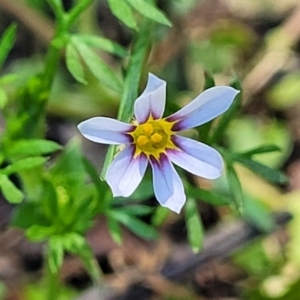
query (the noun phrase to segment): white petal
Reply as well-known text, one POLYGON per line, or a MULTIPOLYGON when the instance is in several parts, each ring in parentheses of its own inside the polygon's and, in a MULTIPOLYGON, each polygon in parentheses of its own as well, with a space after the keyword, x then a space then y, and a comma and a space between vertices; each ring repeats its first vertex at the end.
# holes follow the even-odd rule
POLYGON ((132 142, 132 137, 126 133, 134 130, 134 126, 114 119, 103 117, 95 117, 82 122, 78 126, 79 130, 84 137, 90 140, 98 143, 109 144, 126 144, 132 142))
POLYGON ((166 207, 175 212, 179 213, 186 200, 186 198, 182 182, 178 174, 173 166, 165 155, 161 155, 159 162, 154 159, 150 159, 151 164, 153 172, 153 180, 154 192, 157 199, 162 206, 166 207))
POLYGON ((229 108, 239 91, 231 87, 225 86, 218 86, 206 90, 202 93, 196 98, 184 107, 174 114, 167 118, 167 120, 172 121, 179 120, 179 122, 174 126, 173 130, 179 131, 182 130, 195 127, 205 123, 213 119, 223 113, 229 108))
POLYGON ((147 157, 143 154, 139 155, 138 157, 134 158, 134 146, 130 145, 118 154, 109 167, 106 174, 106 178, 107 182, 111 188, 114 196, 119 196, 128 197, 133 193, 140 183, 143 177, 147 167, 148 161, 147 157))
POLYGON ((149 72, 147 85, 144 91, 135 102, 134 107, 135 118, 139 124, 145 123, 151 114, 154 119, 160 119, 163 115, 165 107, 166 97, 166 82, 163 80, 150 73, 149 72))
POLYGON ((180 136, 173 136, 173 140, 180 150, 168 150, 167 156, 172 162, 191 173, 208 179, 215 179, 221 176, 223 166, 223 162, 220 154, 216 150, 209 146, 194 140, 180 136))

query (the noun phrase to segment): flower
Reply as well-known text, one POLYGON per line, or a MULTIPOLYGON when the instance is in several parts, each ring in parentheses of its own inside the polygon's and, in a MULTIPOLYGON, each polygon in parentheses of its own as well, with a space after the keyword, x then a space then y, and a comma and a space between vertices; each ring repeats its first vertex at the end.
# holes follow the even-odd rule
POLYGON ((172 163, 195 175, 210 179, 218 178, 221 174, 223 165, 221 156, 216 150, 202 143, 189 138, 178 135, 180 131, 198 126, 207 122, 220 115, 228 109, 239 92, 232 87, 218 86, 206 90, 184 107, 170 116, 163 118, 166 99, 166 82, 152 74, 149 74, 147 85, 144 91, 135 102, 134 107, 135 120, 131 125, 114 119, 103 117, 95 117, 82 122, 78 126, 79 130, 85 138, 98 143, 116 145, 125 143, 125 148, 117 154, 107 170, 106 179, 115 197, 118 196, 129 197, 140 184, 149 163, 152 167, 154 194, 161 205, 179 213, 186 200, 183 184, 172 163))

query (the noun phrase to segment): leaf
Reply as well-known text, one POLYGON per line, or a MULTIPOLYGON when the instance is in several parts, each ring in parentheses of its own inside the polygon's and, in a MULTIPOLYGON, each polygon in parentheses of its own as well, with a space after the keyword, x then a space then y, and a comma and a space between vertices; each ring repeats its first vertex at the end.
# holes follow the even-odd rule
POLYGON ((232 203, 232 200, 228 197, 224 195, 215 193, 215 192, 191 186, 189 186, 186 190, 186 192, 188 196, 207 203, 213 205, 217 206, 221 206, 228 205, 232 203))
POLYGON ((122 235, 121 228, 119 222, 112 217, 108 216, 107 220, 108 226, 109 231, 112 238, 118 245, 121 245, 122 241, 122 235))
POLYGON ((30 139, 26 140, 20 140, 16 141, 6 149, 6 155, 10 158, 21 158, 31 156, 38 156, 42 155, 49 154, 62 149, 62 146, 55 142, 47 140, 39 139, 30 139))
POLYGON ((82 40, 80 41, 88 46, 98 48, 107 52, 117 55, 121 57, 126 57, 127 55, 127 51, 121 46, 117 43, 113 41, 112 40, 97 36, 91 35, 75 35, 76 38, 82 40))
POLYGON ((55 228, 54 228, 50 226, 44 226, 35 224, 33 225, 27 229, 25 233, 28 239, 29 239, 32 241, 43 241, 47 239, 55 234, 55 228))
MULTIPOLYGON (((221 116, 219 121, 209 140, 209 143, 212 144, 216 143, 221 136, 225 131, 229 123, 233 118, 239 108, 240 108, 242 100, 242 92, 240 92, 235 98, 232 104, 226 112, 221 116)), ((240 81, 236 78, 231 85, 234 88, 241 91, 242 90, 240 81)))
POLYGON ((106 64, 102 60, 99 55, 94 52, 79 39, 73 36, 71 39, 78 52, 79 52, 83 60, 93 75, 103 84, 119 93, 122 91, 122 84, 120 80, 106 64))
POLYGON ((195 200, 189 197, 185 205, 185 217, 187 229, 188 236, 188 240, 191 247, 194 252, 199 252, 202 246, 203 242, 203 230, 202 225, 197 207, 195 200))
POLYGON ((153 5, 143 0, 126 0, 130 5, 140 13, 148 18, 153 20, 159 23, 169 26, 171 26, 171 23, 167 17, 159 10, 153 5))
MULTIPOLYGON (((147 55, 147 51, 151 43, 150 26, 149 22, 145 22, 138 33, 135 41, 133 45, 129 60, 127 72, 124 83, 123 91, 118 113, 118 119, 125 122, 129 122, 132 116, 134 102, 137 98, 138 94, 138 89, 141 76, 142 72, 143 64, 145 60, 147 55)), ((116 146, 110 146, 107 152, 105 159, 103 168, 101 172, 101 178, 105 179, 106 172, 108 167, 113 159, 115 152, 116 146)))
POLYGON ((53 274, 57 274, 58 273, 63 262, 64 254, 63 244, 61 236, 53 235, 55 236, 50 237, 48 243, 48 252, 49 250, 48 259, 48 264, 50 269, 53 274))
POLYGON ((87 82, 84 77, 84 72, 81 60, 79 55, 75 47, 72 43, 68 43, 66 49, 66 64, 67 68, 74 78, 79 82, 84 83, 82 84, 87 84, 87 82))
POLYGON ((239 211, 244 205, 244 197, 241 184, 233 165, 233 160, 231 156, 231 154, 226 152, 221 149, 219 149, 223 157, 226 162, 226 175, 227 179, 230 189, 232 195, 236 206, 239 211))
POLYGON ((245 152, 239 154, 246 157, 252 157, 253 155, 265 153, 280 151, 282 149, 276 145, 264 145, 247 151, 245 152))
POLYGON ((108 3, 111 10, 114 15, 122 22, 127 26, 130 28, 137 30, 137 25, 130 6, 123 0, 122 1, 118 0, 108 0, 108 3))
POLYGON ((235 154, 237 155, 233 155, 233 159, 238 162, 242 164, 249 169, 255 173, 259 174, 261 176, 271 183, 278 184, 284 184, 288 183, 288 178, 286 175, 279 171, 275 169, 273 169, 267 166, 248 158, 235 154))
POLYGON ((63 247, 68 251, 75 254, 79 255, 83 261, 89 273, 92 277, 94 279, 95 283, 99 281, 100 277, 100 271, 97 262, 94 257, 93 253, 84 236, 81 235, 76 232, 71 232, 62 236, 63 247))
POLYGON ((9 202, 14 204, 15 203, 19 203, 21 202, 23 198, 23 194, 6 175, 0 174, 0 189, 5 199, 9 202))
POLYGON ((42 165, 46 162, 48 158, 42 157, 29 157, 31 158, 26 158, 19 160, 16 162, 0 170, 1 173, 6 175, 10 175, 10 174, 19 172, 37 167, 42 165))
POLYGON ((0 40, 0 69, 1 69, 4 62, 15 41, 16 31, 16 26, 15 24, 11 24, 6 30, 2 36, 0 40))
POLYGON ((250 199, 246 196, 245 201, 244 214, 246 218, 250 220, 250 222, 254 224, 254 226, 261 230, 265 232, 269 232, 273 229, 274 229, 275 225, 274 221, 270 213, 260 202, 255 200, 256 199, 250 199))
POLYGON ((8 101, 8 99, 6 94, 1 88, 0 90, 0 109, 3 109, 6 105, 8 101))
POLYGON ((134 216, 138 216, 149 215, 153 210, 153 208, 145 205, 129 205, 125 207, 122 207, 122 208, 118 210, 122 212, 122 213, 134 216))
POLYGON ((158 236, 157 231, 151 226, 143 222, 138 219, 126 214, 119 210, 109 211, 109 215, 114 218, 127 227, 134 233, 139 236, 145 239, 156 239, 158 236))
POLYGON ((155 211, 154 215, 152 216, 151 221, 152 224, 157 227, 159 226, 166 220, 170 213, 170 210, 164 207, 160 206, 158 206, 155 211))

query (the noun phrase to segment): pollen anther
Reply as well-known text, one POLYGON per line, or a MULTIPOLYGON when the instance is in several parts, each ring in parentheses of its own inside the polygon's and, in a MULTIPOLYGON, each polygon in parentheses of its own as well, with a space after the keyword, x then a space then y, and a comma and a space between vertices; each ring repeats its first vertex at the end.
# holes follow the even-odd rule
POLYGON ((142 128, 145 134, 152 134, 154 129, 153 130, 153 126, 150 124, 146 124, 148 123, 144 124, 143 123, 142 128))
POLYGON ((137 145, 140 146, 145 146, 149 141, 147 137, 143 135, 140 135, 137 139, 137 145))
POLYGON ((158 143, 162 141, 163 137, 159 134, 158 133, 154 133, 151 137, 151 141, 154 143, 158 143))

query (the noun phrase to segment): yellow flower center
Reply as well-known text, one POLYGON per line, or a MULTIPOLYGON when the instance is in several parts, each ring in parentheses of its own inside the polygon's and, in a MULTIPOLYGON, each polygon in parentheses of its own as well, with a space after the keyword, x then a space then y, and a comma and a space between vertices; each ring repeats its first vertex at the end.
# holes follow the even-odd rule
POLYGON ((172 128, 175 122, 169 122, 164 119, 155 120, 150 116, 148 120, 143 124, 137 125, 134 131, 130 133, 133 138, 136 148, 134 156, 136 157, 142 153, 146 154, 148 157, 152 155, 158 160, 160 156, 160 154, 165 153, 166 149, 175 149, 177 148, 172 141, 171 137, 173 134, 172 128))

